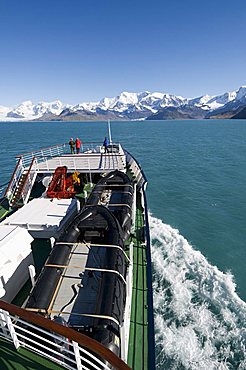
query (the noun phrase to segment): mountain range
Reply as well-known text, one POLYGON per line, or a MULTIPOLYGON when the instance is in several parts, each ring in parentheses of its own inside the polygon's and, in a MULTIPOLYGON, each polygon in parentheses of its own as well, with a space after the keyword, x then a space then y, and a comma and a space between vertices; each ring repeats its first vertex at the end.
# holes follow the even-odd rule
POLYGON ((74 105, 64 104, 58 100, 51 102, 41 102, 34 104, 30 101, 26 101, 15 107, 10 107, 0 106, 0 121, 28 121, 26 120, 42 121, 57 120, 55 121, 74 120, 104 120, 108 119, 117 120, 142 120, 146 119, 150 120, 181 119, 213 119, 236 118, 246 118, 246 86, 241 86, 237 91, 229 92, 216 96, 212 96, 206 95, 194 98, 186 98, 170 94, 157 92, 152 93, 147 91, 139 93, 122 92, 121 94, 113 98, 104 98, 97 102, 81 103, 74 105))

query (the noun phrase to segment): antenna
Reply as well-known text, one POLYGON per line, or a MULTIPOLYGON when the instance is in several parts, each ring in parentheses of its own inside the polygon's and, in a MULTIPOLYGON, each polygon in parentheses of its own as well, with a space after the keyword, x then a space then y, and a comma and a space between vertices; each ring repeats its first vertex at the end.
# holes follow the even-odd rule
POLYGON ((109 143, 112 144, 111 130, 110 121, 109 119, 108 122, 108 129, 109 143))

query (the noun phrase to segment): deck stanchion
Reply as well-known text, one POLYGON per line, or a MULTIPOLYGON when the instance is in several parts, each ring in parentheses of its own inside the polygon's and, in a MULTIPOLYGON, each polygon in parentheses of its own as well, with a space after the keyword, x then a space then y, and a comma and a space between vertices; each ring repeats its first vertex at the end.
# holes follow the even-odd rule
POLYGON ((4 317, 6 324, 9 330, 10 335, 13 341, 15 347, 17 350, 20 346, 20 342, 19 341, 13 325, 8 312, 4 310, 2 310, 2 313, 4 317))
POLYGON ((4 337, 9 338, 9 335, 8 330, 6 326, 7 325, 5 319, 5 317, 3 313, 4 311, 0 309, 0 327, 2 332, 4 336, 4 337))
POLYGON ((83 370, 82 364, 81 361, 80 353, 78 343, 74 341, 72 341, 74 353, 75 354, 75 358, 77 366, 77 369, 79 370, 83 370))
POLYGON ((28 267, 30 278, 31 279, 32 287, 34 287, 35 283, 35 278, 36 274, 35 267, 33 265, 29 265, 28 267))

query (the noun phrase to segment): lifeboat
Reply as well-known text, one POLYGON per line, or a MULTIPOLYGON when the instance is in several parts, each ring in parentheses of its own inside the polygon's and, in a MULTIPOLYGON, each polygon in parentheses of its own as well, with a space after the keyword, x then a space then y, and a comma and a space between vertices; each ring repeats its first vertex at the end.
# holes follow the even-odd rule
MULTIPOLYGON (((125 250, 125 242, 130 232, 131 222, 131 210, 133 194, 133 187, 128 177, 119 171, 114 171, 100 180, 94 188, 85 206, 66 228, 55 244, 46 262, 25 307, 48 316, 53 312, 53 305, 59 305, 58 293, 63 287, 63 279, 66 274, 67 269, 74 265, 73 259, 74 247, 79 245, 86 246, 89 251, 76 258, 76 264, 81 266, 81 272, 75 277, 81 276, 79 299, 76 294, 72 297, 73 303, 68 321, 68 325, 79 331, 89 330, 91 336, 120 356, 120 327, 123 322, 126 298, 126 274, 128 262, 125 250), (79 306, 79 301, 84 302, 91 293, 86 282, 90 277, 94 277, 93 289, 96 293, 95 301, 90 303, 90 310, 83 304, 79 306), (88 320, 73 321, 73 317, 74 311, 77 307, 81 315, 81 306, 87 308, 86 316, 91 318, 88 325, 88 320), (98 253, 95 255, 95 248, 98 253)), ((59 312, 64 313, 64 306, 59 312)), ((67 291, 71 291, 71 286, 76 284, 72 284, 67 291)))
POLYGON ((55 171, 52 179, 49 185, 47 192, 47 196, 50 198, 67 199, 75 196, 75 193, 73 185, 73 180, 72 176, 68 177, 67 176, 67 169, 66 165, 61 167, 57 167, 55 171))

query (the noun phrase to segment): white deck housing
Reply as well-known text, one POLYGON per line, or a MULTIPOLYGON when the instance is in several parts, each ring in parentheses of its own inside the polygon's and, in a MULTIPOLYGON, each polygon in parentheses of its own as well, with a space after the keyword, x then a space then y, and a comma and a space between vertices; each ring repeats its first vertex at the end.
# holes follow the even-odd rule
POLYGON ((24 206, 8 217, 3 222, 3 224, 8 225, 20 226, 21 227, 28 230, 31 235, 35 238, 43 238, 58 237, 64 226, 78 211, 78 201, 75 199, 62 199, 38 198, 32 200, 24 206))
POLYGON ((0 267, 0 298, 10 303, 29 278, 28 266, 33 263, 33 258, 31 246, 33 239, 28 231, 17 226, 0 226, 0 254, 1 258, 0 267))

